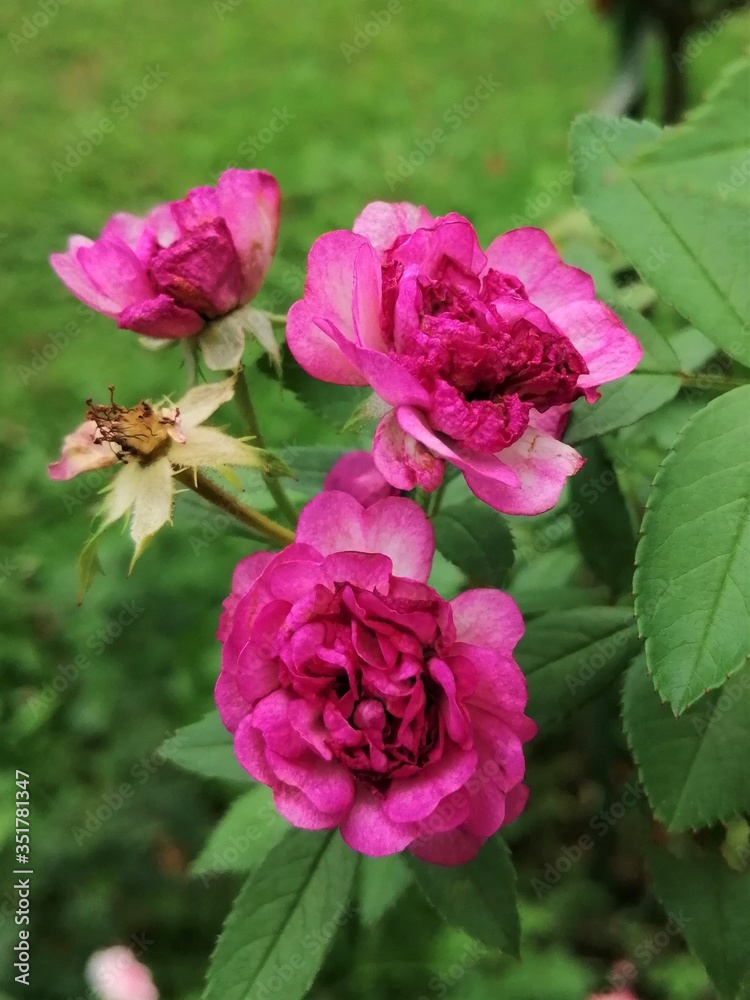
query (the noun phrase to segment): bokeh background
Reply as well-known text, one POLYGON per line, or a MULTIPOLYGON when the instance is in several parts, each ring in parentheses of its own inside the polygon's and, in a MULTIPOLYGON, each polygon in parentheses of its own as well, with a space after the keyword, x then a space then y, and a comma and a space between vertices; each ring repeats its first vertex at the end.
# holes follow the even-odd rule
MULTIPOLYGON (((164 1000, 198 996, 212 945, 238 883, 228 876, 206 887, 188 875, 189 866, 231 797, 231 789, 182 774, 153 753, 170 733, 209 710, 219 660, 214 627, 233 567, 248 545, 186 503, 127 579, 129 544, 116 535, 103 546, 104 575, 78 609, 74 566, 105 477, 53 485, 44 474, 64 434, 81 420, 86 397, 104 398, 112 382, 122 403, 180 392, 185 381, 179 351, 147 353, 133 336, 79 305, 53 276, 46 259, 73 231, 93 236, 116 209, 139 212, 213 180, 226 166, 263 167, 278 177, 285 197, 278 255, 258 304, 282 312, 301 290, 306 251, 318 233, 347 226, 369 199, 412 200, 439 214, 453 209, 471 218, 484 242, 522 221, 549 223, 573 205, 565 175, 567 128, 576 113, 595 107, 615 74, 612 24, 583 0, 420 0, 263 4, 253 0, 4 0, 0 14, 0 124, 4 149, 0 222, 2 349, 0 619, 2 629, 0 717, 0 848, 10 845, 13 769, 31 774, 33 885, 33 987, 16 987, 6 972, 5 992, 47 1000, 84 997, 83 964, 92 950, 117 942, 135 944, 153 970, 164 1000), (428 150, 435 128, 445 137, 428 150)), ((465 941, 443 929, 415 895, 363 939, 347 924, 316 989, 318 998, 439 997, 447 981, 454 997, 488 996, 487 976, 508 1000, 573 1000, 600 984, 616 956, 665 920, 638 907, 642 888, 623 848, 614 845, 606 874, 584 866, 539 900, 522 876, 527 955, 521 966, 496 960, 464 964, 459 983, 431 978, 464 955, 465 941)), ((530 874, 579 834, 575 830, 596 810, 596 790, 577 784, 581 749, 563 747, 538 780, 539 802, 525 851, 530 874)), ((259 369, 252 376, 265 430, 271 444, 342 443, 259 369)), ((690 103, 744 46, 750 21, 742 14, 713 33, 690 61, 690 103)), ((705 997, 703 974, 675 941, 653 966, 653 996, 705 997)), ((4 959, 17 931, 9 918, 11 855, 2 850, 0 948, 4 959)), ((657 81, 660 63, 655 49, 649 56, 649 76, 657 81)))

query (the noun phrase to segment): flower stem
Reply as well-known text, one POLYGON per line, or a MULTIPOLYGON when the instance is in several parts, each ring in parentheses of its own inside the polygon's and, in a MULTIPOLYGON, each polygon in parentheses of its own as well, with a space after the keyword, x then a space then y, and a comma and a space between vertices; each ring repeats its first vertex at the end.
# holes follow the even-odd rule
POLYGON ((729 376, 706 374, 699 374, 692 375, 681 373, 680 378, 684 387, 708 390, 716 390, 737 388, 748 384, 748 380, 729 376))
MULTIPOLYGON (((236 382, 235 397, 249 431, 258 447, 265 449, 266 445, 252 401, 244 369, 241 366, 236 382)), ((264 481, 269 492, 286 520, 294 527, 297 522, 297 514, 287 496, 281 483, 276 477, 264 476, 264 481)))
POLYGON ((265 311, 264 312, 265 316, 268 318, 271 323, 275 323, 281 325, 285 325, 287 321, 287 316, 284 314, 277 314, 265 311))
POLYGON ((431 502, 427 512, 430 518, 434 518, 439 512, 444 496, 445 491, 447 484, 447 478, 444 477, 440 485, 431 497, 431 502))
POLYGON ((177 480, 195 492, 210 503, 227 513, 254 532, 283 546, 290 544, 294 541, 294 533, 289 529, 281 525, 257 511, 240 503, 234 497, 198 471, 187 469, 174 474, 177 480))

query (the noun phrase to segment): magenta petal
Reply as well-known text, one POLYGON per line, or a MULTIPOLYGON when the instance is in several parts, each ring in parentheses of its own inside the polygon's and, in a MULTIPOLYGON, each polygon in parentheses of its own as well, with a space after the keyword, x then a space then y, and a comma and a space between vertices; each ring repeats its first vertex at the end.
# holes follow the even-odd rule
POLYGON ((342 456, 335 464, 326 477, 323 488, 327 491, 336 490, 350 494, 366 508, 376 501, 394 495, 395 490, 377 468, 371 453, 366 451, 352 451, 342 456))
POLYGON ((498 483, 511 487, 517 487, 519 483, 518 475, 505 460, 508 452, 501 452, 502 460, 495 455, 469 451, 448 443, 444 438, 436 434, 428 425, 427 418, 415 408, 405 406, 397 408, 396 415, 398 422, 402 429, 439 457, 453 464, 467 475, 469 471, 498 483))
POLYGON ((239 305, 241 289, 240 262, 225 222, 217 218, 194 229, 154 255, 150 263, 150 272, 159 290, 167 293, 181 305, 209 317, 222 315, 239 305))
POLYGON ((301 513, 296 535, 298 541, 309 544, 324 555, 340 552, 368 552, 386 555, 392 560, 394 575, 423 582, 428 579, 434 552, 434 531, 423 511, 413 502, 405 498, 390 498, 380 501, 365 509, 352 497, 347 494, 335 492, 324 492, 312 499, 301 513))
POLYGON ((351 848, 369 856, 378 857, 400 852, 415 838, 416 824, 395 824, 383 813, 381 795, 367 786, 360 784, 357 788, 354 802, 349 813, 341 822, 340 831, 343 839, 351 848))
POLYGON ((120 310, 151 297, 154 293, 153 286, 148 277, 144 266, 131 249, 121 240, 109 240, 99 239, 93 245, 81 247, 76 254, 77 260, 92 284, 111 300, 120 310))
POLYGON ((393 568, 391 560, 386 555, 352 552, 333 553, 326 557, 321 567, 327 584, 332 587, 343 581, 356 587, 371 591, 378 590, 382 593, 387 592, 393 568))
POLYGON ((595 290, 592 278, 583 271, 563 263, 553 243, 544 231, 531 227, 527 227, 511 231, 495 239, 486 251, 489 268, 508 274, 514 275, 522 281, 530 301, 547 312, 572 302, 595 299, 595 290))
POLYGON ((193 188, 183 199, 170 203, 169 208, 181 235, 186 235, 192 230, 212 222, 221 216, 215 190, 208 186, 193 188))
POLYGON ((359 371, 344 355, 332 338, 318 326, 313 313, 306 300, 302 299, 293 304, 288 314, 286 336, 289 348, 294 358, 305 371, 315 378, 341 385, 368 385, 367 380, 359 371))
POLYGON ((457 641, 495 649, 509 656, 524 632, 524 623, 519 609, 512 597, 500 591, 491 589, 474 589, 463 592, 450 602, 456 629, 457 641))
POLYGON ((408 823, 425 819, 437 809, 442 800, 461 788, 475 772, 478 757, 474 750, 463 750, 453 746, 439 761, 427 763, 413 776, 407 779, 393 781, 385 797, 383 810, 390 820, 399 823, 408 823))
MULTIPOLYGON (((370 255, 372 268, 380 268, 374 252, 365 239, 345 230, 328 232, 317 239, 311 248, 308 259, 304 298, 314 320, 321 318, 331 323, 346 340, 355 340, 354 317, 354 287, 355 271, 365 266, 366 257, 360 256, 360 251, 370 255)), ((376 304, 379 310, 380 303, 378 297, 376 304)))
POLYGON ((108 220, 101 233, 101 238, 107 240, 115 239, 124 242, 135 254, 142 264, 146 265, 157 246, 157 239, 155 231, 148 223, 146 219, 124 212, 116 214, 108 220))
POLYGON ((486 257, 479 244, 475 230, 469 221, 456 213, 451 213, 446 216, 436 219, 431 226, 418 229, 391 252, 390 258, 403 264, 407 272, 416 273, 430 277, 436 277, 444 266, 446 258, 458 264, 461 268, 476 274, 485 269, 486 257))
POLYGON ((617 316, 603 303, 596 301, 571 303, 556 309, 549 316, 570 340, 585 360, 590 373, 579 377, 578 384, 583 387, 596 387, 630 373, 639 363, 643 352, 637 339, 631 335, 617 316))
POLYGON ((484 842, 484 838, 473 835, 459 828, 443 833, 420 839, 409 845, 408 850, 415 856, 430 863, 446 866, 454 866, 464 864, 476 856, 484 842))
POLYGON ((177 339, 193 335, 199 332, 204 325, 204 320, 197 312, 177 305, 171 297, 164 293, 131 306, 121 311, 117 318, 119 327, 149 336, 162 339, 177 339))
POLYGON ((338 815, 350 807, 354 798, 354 780, 350 772, 337 761, 327 761, 320 758, 311 750, 299 758, 290 759, 267 748, 266 755, 269 766, 278 780, 301 790, 314 806, 322 812, 338 815))
POLYGON ((333 829, 339 824, 341 818, 334 814, 323 811, 314 806, 304 793, 295 787, 276 784, 272 785, 275 805, 280 815, 298 828, 310 830, 333 829))
POLYGON ((79 236, 70 238, 68 252, 52 254, 49 259, 51 265, 56 274, 69 290, 87 306, 113 318, 119 313, 119 306, 109 294, 105 294, 99 287, 94 284, 83 268, 77 256, 77 251, 82 248, 93 246, 93 241, 79 236))
POLYGON ((366 238, 378 252, 382 253, 390 248, 398 237, 412 234, 416 229, 427 227, 435 221, 426 209, 406 202, 398 203, 389 203, 378 201, 368 204, 354 222, 353 232, 366 238))
POLYGON ((240 764, 252 777, 261 782, 272 787, 274 783, 274 775, 266 760, 263 736, 253 723, 252 715, 247 715, 240 722, 235 733, 234 744, 235 754, 240 764))
POLYGON ((231 169, 224 172, 218 179, 216 194, 220 212, 226 222, 241 263, 242 273, 241 301, 246 302, 253 298, 261 286, 274 255, 278 230, 281 195, 278 183, 274 177, 265 171, 231 169))
POLYGON ((373 458, 378 470, 389 484, 400 490, 409 490, 418 485, 427 492, 431 492, 439 486, 443 478, 445 465, 444 461, 436 457, 430 450, 401 428, 395 410, 390 410, 381 420, 376 429, 373 442, 373 458))
POLYGON ((235 568, 232 578, 231 592, 229 596, 223 603, 223 612, 220 618, 217 634, 219 641, 224 642, 227 638, 233 622, 234 612, 239 601, 247 593, 263 571, 274 558, 274 554, 269 552, 257 552, 241 560, 235 568))
POLYGON ((519 440, 501 453, 503 461, 518 477, 519 487, 515 488, 468 469, 463 470, 467 484, 474 494, 493 508, 505 513, 530 515, 545 512, 556 505, 568 477, 579 470, 584 461, 574 449, 530 427, 519 440))

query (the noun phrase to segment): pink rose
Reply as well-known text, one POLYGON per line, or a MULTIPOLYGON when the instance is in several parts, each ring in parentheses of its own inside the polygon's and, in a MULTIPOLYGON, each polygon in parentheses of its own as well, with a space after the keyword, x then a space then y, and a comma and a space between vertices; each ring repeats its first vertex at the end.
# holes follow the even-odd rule
POLYGON ((115 946, 93 953, 86 966, 86 977, 93 991, 103 1000, 158 1000, 159 994, 153 982, 150 971, 138 961, 131 950, 123 946, 115 946))
POLYGON ((322 492, 303 509, 294 543, 280 553, 256 553, 238 564, 217 635, 224 645, 216 699, 224 723, 233 734, 237 759, 252 776, 272 788, 277 810, 294 825, 306 829, 338 828, 351 848, 375 857, 407 850, 428 861, 451 866, 472 859, 486 838, 517 817, 526 803, 523 744, 536 733, 536 725, 524 715, 527 684, 511 653, 523 631, 521 615, 508 594, 479 588, 446 602, 426 583, 434 554, 434 531, 421 509, 407 498, 388 498, 364 507, 347 493, 322 492))
POLYGON ((336 490, 350 494, 364 506, 368 507, 377 501, 400 493, 388 483, 377 468, 370 452, 364 451, 353 451, 342 456, 335 464, 326 477, 323 488, 327 491, 336 490))
POLYGON ((611 311, 595 298, 594 283, 586 273, 562 263, 546 233, 529 227, 500 235, 483 253, 472 225, 456 213, 435 220, 423 209, 407 204, 371 203, 357 219, 353 231, 328 232, 311 248, 304 298, 290 309, 287 328, 288 345, 299 364, 314 377, 344 385, 369 385, 390 408, 375 431, 374 462, 387 481, 402 491, 418 485, 430 492, 441 483, 446 461, 461 469, 471 491, 494 508, 512 514, 536 514, 555 506, 567 478, 583 464, 578 452, 559 441, 570 404, 579 396, 596 401, 598 386, 631 372, 641 357, 640 345, 611 311))
POLYGON ((111 218, 96 241, 77 235, 70 238, 67 251, 50 256, 51 266, 69 290, 88 306, 118 321, 118 327, 165 340, 196 335, 209 320, 223 315, 253 298, 261 285, 275 252, 281 192, 275 179, 264 171, 231 169, 220 175, 216 188, 202 187, 191 190, 183 200, 157 206, 144 219, 123 212, 111 218))

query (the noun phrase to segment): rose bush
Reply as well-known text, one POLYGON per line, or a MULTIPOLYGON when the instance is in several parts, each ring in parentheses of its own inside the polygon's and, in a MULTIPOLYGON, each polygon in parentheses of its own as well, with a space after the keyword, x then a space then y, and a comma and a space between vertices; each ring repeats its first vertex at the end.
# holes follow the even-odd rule
POLYGON ((223 722, 232 733, 238 762, 256 779, 272 787, 278 811, 296 826, 308 829, 340 828, 344 840, 354 849, 375 857, 408 849, 420 858, 448 866, 473 858, 484 840, 517 817, 526 803, 523 745, 537 729, 524 714, 527 684, 511 653, 524 628, 514 600, 497 590, 469 590, 447 603, 427 583, 434 550, 433 528, 419 507, 405 498, 388 498, 364 507, 348 494, 331 490, 314 498, 302 512, 294 543, 278 554, 255 553, 238 564, 218 633, 223 644, 222 667, 215 695, 223 722))
POLYGON ((632 371, 641 357, 641 347, 613 312, 597 300, 591 276, 562 262, 546 233, 533 228, 519 229, 499 237, 483 253, 471 223, 455 213, 435 219, 422 207, 374 202, 366 207, 350 230, 321 235, 310 251, 304 298, 290 309, 286 339, 296 360, 313 377, 344 385, 370 385, 383 402, 385 412, 374 435, 374 461, 385 479, 398 489, 434 490, 442 480, 446 461, 460 468, 471 491, 492 507, 511 514, 539 514, 555 505, 567 478, 583 464, 577 452, 559 440, 571 402, 580 396, 593 403, 598 397, 597 387, 632 371))

